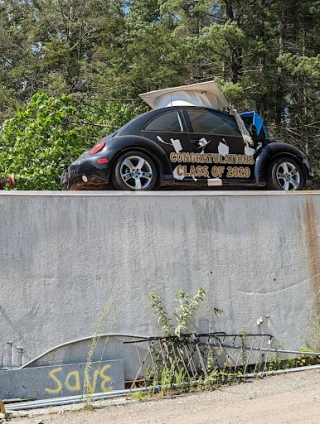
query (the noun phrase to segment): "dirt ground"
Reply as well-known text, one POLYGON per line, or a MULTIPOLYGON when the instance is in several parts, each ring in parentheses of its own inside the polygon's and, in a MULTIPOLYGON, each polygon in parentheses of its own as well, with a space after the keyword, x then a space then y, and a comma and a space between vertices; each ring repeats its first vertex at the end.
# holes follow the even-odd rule
POLYGON ((307 371, 275 376, 257 380, 251 380, 238 385, 220 388, 212 392, 202 392, 168 398, 158 397, 152 401, 128 403, 116 406, 101 407, 93 410, 71 411, 59 412, 54 408, 46 414, 39 415, 39 410, 33 411, 29 417, 13 419, 15 424, 104 424, 108 423, 117 424, 123 423, 164 424, 172 423, 179 424, 267 424, 280 424, 291 423, 320 424, 320 370, 307 371))

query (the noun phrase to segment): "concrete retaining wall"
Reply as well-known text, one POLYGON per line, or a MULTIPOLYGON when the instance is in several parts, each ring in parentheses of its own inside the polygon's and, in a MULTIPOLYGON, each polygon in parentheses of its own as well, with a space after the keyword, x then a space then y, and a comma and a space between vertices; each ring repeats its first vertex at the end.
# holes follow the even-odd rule
POLYGON ((196 316, 195 326, 198 331, 240 332, 245 324, 248 331, 272 333, 284 347, 294 349, 305 344, 308 323, 312 314, 320 310, 316 300, 320 287, 319 221, 320 217, 320 195, 316 193, 288 193, 253 192, 154 192, 141 194, 118 192, 65 193, 59 192, 5 192, 0 194, 0 335, 0 366, 20 365, 58 344, 92 335, 96 331, 128 334, 157 335, 160 331, 148 300, 149 293, 154 291, 162 297, 169 311, 173 311, 175 294, 180 288, 193 295, 200 285, 206 290, 207 295, 196 316), (104 325, 97 321, 108 300, 111 304, 104 325))

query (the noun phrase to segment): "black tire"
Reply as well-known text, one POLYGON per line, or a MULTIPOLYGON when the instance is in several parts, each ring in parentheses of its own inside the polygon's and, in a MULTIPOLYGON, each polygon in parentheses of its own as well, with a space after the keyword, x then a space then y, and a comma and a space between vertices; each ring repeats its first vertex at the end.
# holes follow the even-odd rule
POLYGON ((120 190, 141 191, 151 190, 155 186, 157 179, 157 170, 153 160, 146 154, 139 151, 132 150, 124 153, 116 160, 113 170, 112 181, 116 189, 120 190))
POLYGON ((267 188, 270 190, 277 190, 294 191, 303 189, 305 185, 305 178, 302 167, 297 160, 287 156, 283 156, 275 159, 269 166, 267 172, 267 188))

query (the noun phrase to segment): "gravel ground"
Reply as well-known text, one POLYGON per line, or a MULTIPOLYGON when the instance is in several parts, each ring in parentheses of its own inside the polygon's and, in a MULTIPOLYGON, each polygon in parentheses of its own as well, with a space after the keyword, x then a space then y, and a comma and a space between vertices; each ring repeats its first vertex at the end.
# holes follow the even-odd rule
POLYGON ((292 424, 297 423, 320 424, 320 370, 309 371, 275 376, 257 380, 252 380, 238 385, 220 388, 212 392, 202 392, 168 398, 158 397, 153 401, 128 403, 116 406, 103 406, 94 410, 70 411, 64 411, 54 408, 49 412, 45 414, 39 410, 31 411, 29 417, 13 419, 15 424, 59 424, 104 424, 108 423, 117 424, 123 423, 164 424, 170 423, 183 424, 242 424, 246 423, 261 424, 292 424))

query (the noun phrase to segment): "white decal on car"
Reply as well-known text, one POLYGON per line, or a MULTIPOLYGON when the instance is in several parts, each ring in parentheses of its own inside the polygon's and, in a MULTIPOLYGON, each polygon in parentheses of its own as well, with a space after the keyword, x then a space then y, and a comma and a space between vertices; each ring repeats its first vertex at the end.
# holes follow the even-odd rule
POLYGON ((179 180, 183 180, 184 178, 184 174, 180 175, 178 172, 178 169, 180 169, 180 166, 177 166, 173 171, 173 175, 174 179, 179 180))
POLYGON ((222 139, 224 143, 220 142, 218 148, 218 153, 222 155, 223 157, 229 154, 229 146, 227 146, 225 139, 222 139))
POLYGON ((170 141, 170 143, 166 142, 159 136, 157 136, 158 141, 159 141, 164 144, 170 145, 174 148, 177 153, 182 151, 182 147, 181 143, 179 139, 175 139, 171 138, 170 141))
POLYGON ((255 149, 254 149, 250 147, 245 147, 244 152, 246 156, 253 156, 255 152, 255 149))
POLYGON ((199 148, 202 148, 201 153, 202 154, 203 154, 206 147, 211 141, 212 140, 208 141, 207 141, 204 137, 200 139, 199 142, 199 148))

